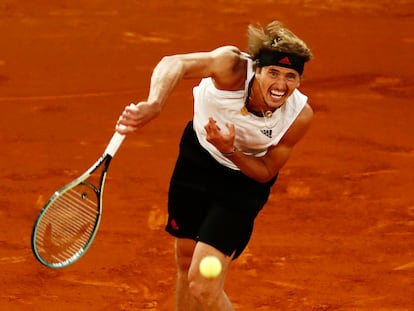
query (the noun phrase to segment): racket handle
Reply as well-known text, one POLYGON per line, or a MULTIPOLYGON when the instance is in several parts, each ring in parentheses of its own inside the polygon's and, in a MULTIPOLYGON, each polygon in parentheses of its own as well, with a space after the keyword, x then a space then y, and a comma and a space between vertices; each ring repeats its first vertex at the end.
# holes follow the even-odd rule
POLYGON ((125 138, 125 135, 117 132, 115 132, 105 150, 104 154, 107 154, 113 157, 119 148, 125 138))

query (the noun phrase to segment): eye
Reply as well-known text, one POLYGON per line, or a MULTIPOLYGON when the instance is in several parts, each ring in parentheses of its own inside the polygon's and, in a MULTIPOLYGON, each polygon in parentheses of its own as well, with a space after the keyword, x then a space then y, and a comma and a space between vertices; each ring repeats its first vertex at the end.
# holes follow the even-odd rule
POLYGON ((279 74, 280 73, 276 70, 271 70, 269 71, 269 75, 271 75, 273 77, 277 77, 279 74))
POLYGON ((297 76, 293 73, 289 73, 286 75, 286 79, 290 81, 294 81, 295 80, 297 76))

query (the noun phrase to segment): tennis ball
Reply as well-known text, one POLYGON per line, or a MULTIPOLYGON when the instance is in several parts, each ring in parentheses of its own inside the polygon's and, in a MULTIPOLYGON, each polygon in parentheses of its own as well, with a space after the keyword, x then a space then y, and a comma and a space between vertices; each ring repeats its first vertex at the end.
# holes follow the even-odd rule
POLYGON ((219 259, 215 256, 205 256, 200 262, 199 269, 202 276, 206 278, 211 279, 215 278, 219 276, 222 270, 222 265, 219 259))

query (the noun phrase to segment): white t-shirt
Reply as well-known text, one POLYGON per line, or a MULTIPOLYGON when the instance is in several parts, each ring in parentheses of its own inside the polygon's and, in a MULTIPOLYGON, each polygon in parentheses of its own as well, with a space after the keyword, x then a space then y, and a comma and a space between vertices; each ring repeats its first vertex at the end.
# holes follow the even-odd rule
POLYGON ((206 140, 206 132, 204 127, 208 122, 208 118, 212 117, 223 132, 227 130, 226 123, 234 124, 236 133, 234 146, 240 151, 248 155, 261 156, 265 155, 269 147, 278 143, 294 121, 307 102, 307 97, 296 89, 288 99, 285 104, 275 111, 270 118, 263 117, 259 117, 251 113, 246 114, 242 114, 242 109, 244 106, 247 93, 248 84, 253 75, 252 61, 249 58, 247 68, 247 77, 244 90, 234 91, 230 91, 220 90, 215 87, 211 78, 205 78, 201 80, 200 84, 193 89, 194 101, 194 114, 193 123, 196 134, 201 145, 220 163, 235 170, 239 170, 237 166, 231 161, 220 153, 217 148, 206 140))

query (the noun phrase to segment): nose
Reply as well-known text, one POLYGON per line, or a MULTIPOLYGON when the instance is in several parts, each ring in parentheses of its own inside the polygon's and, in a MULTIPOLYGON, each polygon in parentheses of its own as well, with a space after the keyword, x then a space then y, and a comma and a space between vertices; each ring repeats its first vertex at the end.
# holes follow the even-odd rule
POLYGON ((280 75, 274 79, 274 81, 273 85, 279 90, 283 90, 285 89, 287 85, 287 81, 286 78, 280 75))

